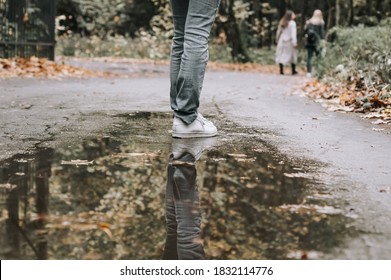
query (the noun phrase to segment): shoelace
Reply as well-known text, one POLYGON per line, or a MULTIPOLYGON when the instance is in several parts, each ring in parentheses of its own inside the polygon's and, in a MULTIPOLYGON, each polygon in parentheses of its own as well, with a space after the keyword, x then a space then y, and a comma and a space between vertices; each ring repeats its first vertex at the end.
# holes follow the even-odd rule
POLYGON ((197 115, 200 117, 200 120, 203 125, 205 125, 207 121, 207 119, 205 118, 200 114, 197 115))

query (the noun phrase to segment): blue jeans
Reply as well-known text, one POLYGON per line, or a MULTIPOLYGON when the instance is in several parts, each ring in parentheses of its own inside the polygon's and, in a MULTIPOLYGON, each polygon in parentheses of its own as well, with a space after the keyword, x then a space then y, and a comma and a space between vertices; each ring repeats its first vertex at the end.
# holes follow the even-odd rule
POLYGON ((205 70, 208 59, 208 40, 212 25, 215 19, 220 0, 171 0, 171 4, 173 15, 174 33, 171 50, 170 73, 171 86, 170 87, 170 97, 171 107, 174 112, 174 115, 181 119, 188 124, 192 123, 196 118, 199 105, 199 100, 204 78, 205 70))

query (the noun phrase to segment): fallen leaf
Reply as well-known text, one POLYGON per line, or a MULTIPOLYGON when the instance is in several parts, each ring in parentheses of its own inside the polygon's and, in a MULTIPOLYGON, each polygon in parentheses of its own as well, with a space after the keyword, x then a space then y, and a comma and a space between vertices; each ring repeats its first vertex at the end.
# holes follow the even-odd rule
POLYGON ((62 162, 61 160, 61 165, 77 165, 75 166, 84 165, 91 165, 95 162, 94 161, 82 160, 73 160, 67 161, 63 160, 62 162))
POLYGON ((105 232, 110 239, 114 238, 113 237, 113 235, 110 229, 108 228, 99 228, 104 232, 105 232))
POLYGON ((381 119, 379 119, 377 120, 372 122, 372 124, 377 125, 384 124, 388 124, 388 122, 381 119))

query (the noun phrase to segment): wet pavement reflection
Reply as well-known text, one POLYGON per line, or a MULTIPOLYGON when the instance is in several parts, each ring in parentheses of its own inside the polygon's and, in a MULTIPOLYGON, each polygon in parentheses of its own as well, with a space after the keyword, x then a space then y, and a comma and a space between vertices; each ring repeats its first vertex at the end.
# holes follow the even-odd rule
POLYGON ((167 177, 166 202, 166 214, 167 232, 166 243, 164 248, 163 259, 179 259, 183 260, 198 259, 205 259, 205 256, 201 234, 201 211, 199 199, 199 193, 196 182, 197 175, 196 162, 200 157, 203 151, 208 148, 212 148, 216 142, 216 137, 211 138, 189 139, 173 139, 172 152, 169 158, 167 177))
POLYGON ((346 239, 357 234, 351 224, 351 218, 337 206, 344 203, 333 198, 326 187, 317 180, 320 164, 308 160, 288 158, 262 140, 265 132, 243 127, 217 119, 220 135, 214 138, 187 140, 171 138, 168 130, 171 125, 171 114, 141 112, 132 114, 115 116, 116 122, 111 131, 95 139, 54 149, 42 149, 23 155, 19 155, 0 163, 0 259, 301 259, 320 259, 329 257, 333 250, 343 246, 346 239))

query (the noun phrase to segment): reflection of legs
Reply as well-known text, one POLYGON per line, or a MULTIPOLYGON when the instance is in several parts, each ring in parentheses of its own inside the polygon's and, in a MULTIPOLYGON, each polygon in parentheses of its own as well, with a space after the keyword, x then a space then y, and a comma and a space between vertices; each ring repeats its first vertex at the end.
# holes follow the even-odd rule
POLYGON ((177 218, 178 225, 177 230, 178 238, 177 236, 178 256, 179 259, 204 259, 204 253, 200 237, 201 231, 201 215, 199 203, 198 192, 196 186, 196 170, 195 165, 191 166, 180 166, 176 167, 173 175, 174 181, 174 197, 176 202, 177 218))
POLYGON ((6 202, 8 214, 8 218, 5 223, 6 237, 6 243, 7 247, 1 249, 6 249, 6 251, 12 252, 12 257, 20 258, 20 242, 19 237, 20 237, 18 224, 19 218, 19 193, 17 187, 10 192, 6 202))
POLYGON ((204 77, 205 70, 208 59, 208 40, 211 28, 214 21, 219 2, 219 0, 171 0, 175 30, 171 54, 171 88, 170 92, 171 106, 174 111, 174 115, 188 124, 192 123, 196 118, 199 105, 199 99, 204 77))
POLYGON ((167 181, 166 196, 166 214, 167 234, 165 246, 163 255, 163 259, 178 259, 177 246, 177 228, 176 213, 174 197, 173 190, 173 179, 174 167, 170 164, 167 171, 168 175, 167 181))
POLYGON ((201 230, 201 214, 197 189, 195 184, 196 172, 195 166, 187 166, 185 167, 176 168, 174 175, 174 179, 175 183, 174 188, 174 195, 176 202, 178 229, 178 255, 179 259, 204 259, 204 252, 200 238, 201 230))
POLYGON ((196 169, 194 156, 189 153, 183 153, 178 159, 171 156, 168 171, 168 178, 166 198, 166 210, 167 236, 163 259, 204 259, 204 253, 200 238, 201 232, 201 213, 199 203, 198 192, 196 186, 196 169))

